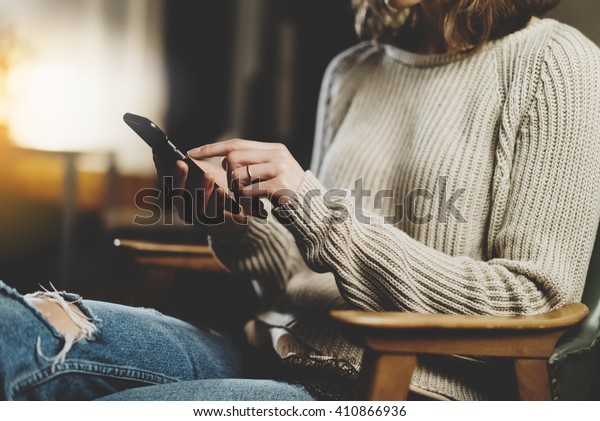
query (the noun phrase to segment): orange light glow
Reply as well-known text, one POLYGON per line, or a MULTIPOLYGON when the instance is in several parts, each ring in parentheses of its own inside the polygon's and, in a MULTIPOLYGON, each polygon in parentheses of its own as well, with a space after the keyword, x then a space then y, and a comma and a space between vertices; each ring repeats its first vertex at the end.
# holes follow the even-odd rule
POLYGON ((122 116, 126 111, 147 115, 159 123, 164 123, 166 89, 162 43, 162 15, 151 7, 160 8, 162 3, 130 1, 111 4, 118 14, 108 14, 100 2, 87 0, 79 2, 65 1, 50 4, 43 0, 29 0, 2 7, 0 2, 0 25, 5 24, 13 28, 20 59, 4 69, 3 84, 6 90, 0 99, 0 116, 8 129, 8 135, 14 144, 23 147, 48 151, 93 152, 112 152, 116 157, 118 167, 121 172, 137 174, 153 173, 153 165, 148 148, 122 123, 122 116), (116 15, 120 15, 121 29, 116 34, 112 20, 116 15))

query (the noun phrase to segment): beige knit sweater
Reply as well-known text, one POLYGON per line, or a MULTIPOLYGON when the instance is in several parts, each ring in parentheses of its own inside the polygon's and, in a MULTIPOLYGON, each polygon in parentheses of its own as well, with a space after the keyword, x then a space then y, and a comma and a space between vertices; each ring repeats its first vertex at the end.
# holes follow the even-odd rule
MULTIPOLYGON (((288 330, 311 354, 343 359, 360 368, 361 350, 347 342, 326 314, 330 309, 350 306, 373 311, 388 310, 436 313, 511 315, 543 312, 580 299, 600 214, 600 50, 575 29, 547 18, 490 44, 471 55, 418 55, 388 45, 360 44, 336 57, 328 68, 322 86, 313 159, 295 199, 274 209, 267 223, 252 218, 244 236, 235 242, 211 241, 215 254, 231 271, 261 282, 264 288, 279 288, 283 294, 272 310, 258 317, 264 323, 288 330), (350 194, 357 182, 372 195, 361 200, 350 194)), ((498 398, 495 364, 463 362, 449 359, 422 359, 413 377, 413 387, 456 399, 498 398)))

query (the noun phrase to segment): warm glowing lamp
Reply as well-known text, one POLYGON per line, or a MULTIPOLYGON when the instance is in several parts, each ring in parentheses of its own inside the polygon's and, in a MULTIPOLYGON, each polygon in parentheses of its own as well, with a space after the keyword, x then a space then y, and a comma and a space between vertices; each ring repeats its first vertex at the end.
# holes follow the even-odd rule
MULTIPOLYGON (((74 243, 78 198, 78 178, 82 157, 97 170, 101 165, 102 171, 114 176, 116 167, 114 153, 105 147, 101 146, 97 139, 103 135, 101 128, 93 124, 93 114, 98 111, 94 100, 97 96, 94 91, 102 88, 91 81, 86 85, 75 68, 64 65, 39 63, 35 64, 30 63, 10 70, 6 85, 10 103, 9 120, 9 136, 19 147, 20 152, 29 155, 49 155, 62 160, 64 166, 62 198, 63 206, 63 216, 60 255, 59 281, 57 287, 68 288, 71 278, 71 269, 74 243)), ((107 186, 115 184, 108 181, 107 186)))
POLYGON ((162 0, 144 2, 131 0, 111 4, 112 13, 107 13, 103 2, 92 0, 79 1, 77 8, 70 7, 70 2, 47 2, 43 0, 33 0, 26 2, 13 2, 11 7, 0 5, 0 22, 13 20, 16 35, 30 50, 29 54, 6 70, 4 107, 0 107, 7 121, 9 138, 25 154, 49 154, 62 159, 64 163, 64 184, 63 197, 64 207, 62 287, 68 282, 69 263, 77 201, 78 169, 113 173, 117 165, 121 173, 152 174, 154 170, 147 148, 122 122, 124 112, 134 112, 150 116, 160 124, 165 110, 166 85, 162 49, 162 0), (115 33, 115 16, 121 30, 115 33))

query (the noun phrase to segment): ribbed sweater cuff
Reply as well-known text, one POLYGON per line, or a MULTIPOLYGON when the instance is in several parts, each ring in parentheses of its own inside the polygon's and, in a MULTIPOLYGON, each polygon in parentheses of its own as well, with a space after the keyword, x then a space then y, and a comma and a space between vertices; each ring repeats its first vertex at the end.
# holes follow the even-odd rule
POLYGON ((282 205, 275 207, 272 212, 282 225, 290 231, 305 254, 305 258, 314 263, 331 227, 338 220, 342 221, 348 210, 343 203, 344 199, 343 195, 336 195, 326 194, 326 189, 313 174, 310 170, 307 170, 295 196, 282 205))

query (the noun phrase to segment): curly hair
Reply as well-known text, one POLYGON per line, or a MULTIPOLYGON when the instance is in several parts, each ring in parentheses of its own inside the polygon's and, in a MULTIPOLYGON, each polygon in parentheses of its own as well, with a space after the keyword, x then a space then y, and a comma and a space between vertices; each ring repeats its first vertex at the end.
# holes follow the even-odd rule
MULTIPOLYGON (((497 39, 524 27, 533 16, 540 16, 556 6, 560 0, 424 0, 437 4, 446 48, 449 51, 464 51, 475 50, 487 41, 497 39)), ((422 22, 422 10, 419 4, 398 13, 393 12, 385 5, 384 0, 352 0, 356 16, 355 29, 361 38, 374 40, 385 43, 393 43, 408 49, 415 48, 419 35, 423 33, 422 22)))

